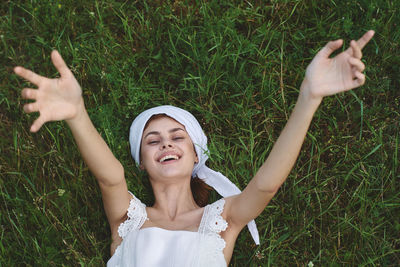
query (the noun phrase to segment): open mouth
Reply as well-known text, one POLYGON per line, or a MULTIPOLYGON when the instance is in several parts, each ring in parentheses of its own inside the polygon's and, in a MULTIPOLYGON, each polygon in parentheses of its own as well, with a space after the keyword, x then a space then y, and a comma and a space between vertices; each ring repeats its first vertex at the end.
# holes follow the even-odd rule
POLYGON ((175 155, 167 155, 163 157, 158 161, 161 163, 173 162, 174 161, 179 160, 179 156, 175 155))

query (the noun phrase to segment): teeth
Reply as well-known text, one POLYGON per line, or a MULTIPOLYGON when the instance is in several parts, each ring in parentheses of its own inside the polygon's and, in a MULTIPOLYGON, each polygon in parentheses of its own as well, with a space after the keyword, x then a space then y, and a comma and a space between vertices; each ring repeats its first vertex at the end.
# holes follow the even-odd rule
POLYGON ((168 159, 173 159, 177 160, 179 159, 177 155, 168 155, 164 157, 159 160, 160 164, 161 163, 168 159))

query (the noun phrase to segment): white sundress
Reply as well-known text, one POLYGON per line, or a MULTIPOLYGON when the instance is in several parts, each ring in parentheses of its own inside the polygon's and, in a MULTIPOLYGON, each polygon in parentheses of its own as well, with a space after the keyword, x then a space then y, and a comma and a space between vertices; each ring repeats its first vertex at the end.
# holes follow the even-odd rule
POLYGON ((226 230, 228 225, 221 215, 223 211, 225 200, 221 199, 211 204, 205 206, 198 231, 197 232, 185 231, 168 230, 157 227, 149 227, 140 229, 147 219, 146 206, 137 198, 133 197, 130 202, 127 213, 128 219, 119 226, 118 231, 119 235, 123 240, 107 263, 107 267, 205 267, 227 267, 223 252, 226 244, 219 233, 226 230))

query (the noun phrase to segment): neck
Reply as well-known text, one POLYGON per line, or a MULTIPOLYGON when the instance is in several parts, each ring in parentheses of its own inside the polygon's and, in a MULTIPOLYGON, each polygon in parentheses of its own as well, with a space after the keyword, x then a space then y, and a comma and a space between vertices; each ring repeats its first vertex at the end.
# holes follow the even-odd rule
POLYGON ((178 216, 184 213, 186 213, 199 208, 194 199, 192 193, 190 185, 190 178, 188 179, 181 180, 178 182, 170 183, 168 184, 160 182, 155 182, 150 179, 152 185, 155 198, 155 202, 153 208, 162 214, 167 218, 172 221, 178 216))

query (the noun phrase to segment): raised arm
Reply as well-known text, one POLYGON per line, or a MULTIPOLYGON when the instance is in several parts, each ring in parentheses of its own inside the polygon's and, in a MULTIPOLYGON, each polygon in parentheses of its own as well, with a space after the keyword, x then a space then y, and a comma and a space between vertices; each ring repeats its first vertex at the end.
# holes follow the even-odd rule
POLYGON ((301 86, 299 96, 294 109, 287 123, 278 139, 274 145, 267 159, 242 193, 227 199, 227 217, 231 223, 239 228, 244 226, 251 220, 257 217, 263 210, 288 176, 297 158, 313 116, 318 107, 321 102, 323 97, 352 89, 362 85, 365 81, 365 77, 362 73, 365 67, 361 60, 362 55, 361 50, 369 41, 374 35, 374 31, 368 31, 364 36, 357 41, 351 41, 350 46, 347 50, 339 54, 333 58, 329 57, 333 52, 342 46, 343 42, 342 40, 331 41, 323 48, 318 53, 307 68, 305 78, 301 86))
POLYGON ((84 160, 98 181, 102 192, 104 207, 112 230, 115 229, 126 213, 130 198, 124 176, 124 170, 121 164, 114 156, 93 125, 86 111, 80 86, 60 55, 57 51, 53 51, 51 55, 52 62, 60 74, 60 78, 50 79, 39 75, 31 71, 19 66, 14 69, 15 73, 29 81, 38 87, 37 89, 29 88, 22 89, 22 98, 34 100, 36 102, 24 104, 24 111, 28 113, 35 112, 40 112, 39 118, 35 120, 30 129, 33 132, 37 132, 45 122, 51 121, 66 120, 71 130, 84 160))

